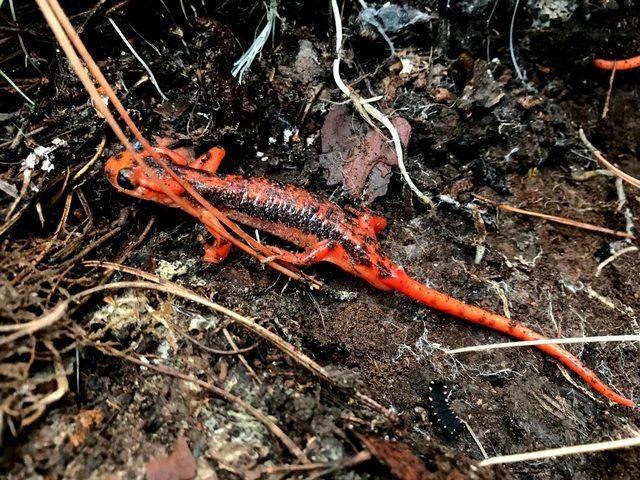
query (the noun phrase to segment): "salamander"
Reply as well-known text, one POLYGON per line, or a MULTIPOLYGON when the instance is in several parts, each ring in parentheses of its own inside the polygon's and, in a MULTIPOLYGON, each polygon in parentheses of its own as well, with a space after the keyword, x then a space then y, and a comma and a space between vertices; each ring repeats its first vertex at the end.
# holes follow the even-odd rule
MULTIPOLYGON (((386 219, 369 211, 348 211, 327 199, 294 185, 276 182, 263 178, 216 174, 225 151, 217 146, 196 159, 188 160, 173 150, 155 146, 155 151, 181 179, 185 180, 203 197, 231 219, 247 226, 269 233, 303 249, 299 254, 274 247, 278 260, 294 265, 305 266, 322 261, 329 262, 364 280, 377 289, 397 291, 429 307, 450 315, 500 332, 520 340, 546 340, 544 336, 521 323, 481 308, 466 304, 454 298, 428 287, 410 277, 401 266, 395 264, 382 249, 376 235, 388 225, 386 219)), ((117 190, 131 196, 183 209, 196 218, 202 207, 185 193, 183 188, 163 169, 154 161, 149 152, 123 152, 108 159, 105 166, 106 177, 117 190), (160 181, 183 201, 179 206, 158 186, 160 181)), ((635 406, 634 402, 615 392, 579 359, 558 345, 544 344, 535 347, 561 362, 603 396, 623 406, 635 406)), ((205 244, 204 260, 214 263, 222 261, 229 254, 230 244, 210 229, 215 241, 210 245, 205 244)))

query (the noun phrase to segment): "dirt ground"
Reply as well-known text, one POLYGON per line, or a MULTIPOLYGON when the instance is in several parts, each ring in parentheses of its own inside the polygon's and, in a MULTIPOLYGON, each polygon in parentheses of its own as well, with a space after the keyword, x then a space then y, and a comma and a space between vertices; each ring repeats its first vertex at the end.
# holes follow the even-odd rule
MULTIPOLYGON (((15 1, 15 17, 6 1, 0 9, 0 68, 35 102, 32 107, 4 80, 0 89, 0 206, 4 223, 0 236, 0 470, 3 478, 193 478, 184 472, 153 473, 152 461, 164 458, 186 438, 186 459, 197 464, 197 478, 401 478, 640 479, 640 451, 632 449, 481 468, 482 453, 467 429, 452 439, 429 421, 428 382, 439 379, 452 388, 450 407, 466 421, 489 457, 638 436, 638 411, 610 404, 537 350, 518 348, 450 355, 445 349, 506 341, 504 336, 430 310, 403 296, 377 290, 325 263, 305 269, 326 285, 312 292, 236 250, 219 266, 202 262, 198 236, 205 233, 188 214, 118 194, 103 177, 104 161, 121 148, 74 75, 34 4, 15 1), (75 293, 96 285, 133 277, 83 265, 84 260, 110 260, 166 277, 221 305, 258 321, 331 372, 331 384, 297 365, 280 350, 208 309, 176 297, 144 289, 107 291, 88 297, 36 333, 12 339, 3 326, 37 320, 75 293), (203 387, 111 355, 104 346, 219 386, 267 415, 318 467, 296 471, 303 463, 254 416, 203 387), (30 167, 26 160, 40 146, 48 150, 30 167), (384 409, 358 402, 358 393, 376 400, 384 409), (225 335, 229 335, 245 353, 234 352, 225 335), (25 183, 25 167, 32 171, 29 185, 25 183)), ((346 206, 367 205, 390 221, 380 238, 385 251, 415 278, 468 303, 510 315, 550 337, 640 333, 638 321, 640 258, 632 248, 601 268, 599 264, 635 242, 501 211, 476 197, 634 233, 640 200, 633 186, 616 187, 615 177, 591 173, 599 168, 577 135, 582 127, 590 141, 625 172, 640 177, 640 71, 617 72, 610 90, 610 74, 593 68, 592 57, 624 58, 640 54, 640 2, 629 0, 512 0, 412 1, 398 4, 413 22, 388 33, 396 54, 356 2, 340 2, 345 38, 342 77, 364 97, 384 96, 376 106, 411 126, 405 160, 410 177, 438 206, 436 215, 415 198, 394 165, 374 186, 371 176, 360 195, 331 178, 343 158, 327 157, 328 117, 344 99, 334 82, 335 32, 329 2, 278 0, 276 29, 239 84, 230 71, 266 22, 263 1, 79 1, 62 3, 87 46, 147 139, 198 154, 217 144, 228 150, 220 171, 292 182, 346 206), (153 73, 167 101, 110 25, 112 18, 153 73)), ((640 398, 640 364, 637 343, 594 343, 567 347, 615 388, 636 401, 640 398)), ((347 109, 356 143, 368 132, 351 105, 347 109)), ((265 243, 287 244, 263 235, 265 243)))

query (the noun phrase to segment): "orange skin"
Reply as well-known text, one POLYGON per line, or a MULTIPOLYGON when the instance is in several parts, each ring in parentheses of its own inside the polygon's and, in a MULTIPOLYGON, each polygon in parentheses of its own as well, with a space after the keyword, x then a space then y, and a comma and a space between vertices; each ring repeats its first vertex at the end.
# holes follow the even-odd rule
MULTIPOLYGON (((224 149, 215 148, 191 162, 175 152, 165 148, 155 148, 156 152, 167 160, 173 170, 213 205, 233 220, 276 236, 304 249, 302 253, 293 253, 274 247, 278 260, 294 265, 304 266, 323 261, 330 262, 381 290, 395 290, 431 308, 511 336, 519 340, 545 340, 544 336, 518 322, 475 306, 471 306, 430 288, 409 277, 403 268, 393 263, 382 250, 377 240, 377 233, 387 226, 386 220, 369 212, 353 212, 344 210, 334 203, 296 186, 278 183, 262 178, 249 178, 233 175, 215 175, 216 171, 224 155, 224 149)), ((150 156, 125 152, 110 158, 106 163, 105 172, 110 183, 118 190, 134 197, 181 209, 196 217, 202 207, 184 193, 183 188, 155 163, 150 156), (162 191, 157 182, 161 182, 184 201, 178 206, 162 191)), ((558 345, 539 345, 535 347, 555 358, 579 376, 595 390, 612 401, 624 406, 634 406, 634 402, 613 391, 576 357, 558 345)), ((222 261, 229 254, 230 244, 209 229, 215 239, 214 245, 205 245, 205 260, 214 263, 222 261)))
POLYGON ((593 65, 598 68, 605 70, 613 70, 614 68, 618 71, 635 69, 640 67, 640 56, 637 56, 626 59, 618 60, 607 60, 596 58, 593 61, 593 65))

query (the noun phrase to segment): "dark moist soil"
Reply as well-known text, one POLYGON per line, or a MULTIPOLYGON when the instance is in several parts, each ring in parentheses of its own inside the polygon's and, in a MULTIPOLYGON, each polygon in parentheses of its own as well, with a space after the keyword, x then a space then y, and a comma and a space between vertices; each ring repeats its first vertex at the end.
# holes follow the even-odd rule
MULTIPOLYGON (((100 172, 105 159, 121 148, 91 105, 33 5, 20 4, 17 24, 3 7, 2 67, 37 104, 31 110, 5 82, 2 89, 2 179, 21 188, 20 164, 34 148, 60 138, 68 143, 54 153, 54 171, 33 173, 38 190, 24 196, 25 214, 3 237, 5 258, 51 237, 64 211, 66 169, 87 162, 104 134, 108 147, 78 187, 98 229, 108 227, 126 211, 122 230, 81 258, 113 260, 137 240, 152 216, 156 218, 147 238, 127 255, 126 264, 148 271, 159 271, 223 305, 253 317, 399 416, 395 425, 350 398, 350 390, 329 387, 264 343, 244 355, 262 383, 252 378, 236 356, 222 356, 203 350, 183 336, 184 331, 212 348, 229 349, 222 335, 203 325, 221 325, 223 319, 184 302, 141 290, 94 297, 64 323, 100 333, 100 340, 162 362, 201 379, 217 379, 225 388, 268 414, 316 462, 337 462, 363 449, 362 436, 390 442, 386 466, 375 460, 329 474, 336 478, 624 478, 640 478, 638 449, 477 469, 472 465, 482 454, 467 431, 452 440, 434 428, 428 418, 428 382, 442 380, 453 390, 450 407, 471 426, 489 457, 633 436, 639 419, 631 409, 611 405, 540 352, 522 348, 449 355, 442 349, 506 341, 501 335, 447 317, 396 294, 378 291, 330 266, 320 265, 307 269, 328 287, 312 293, 237 251, 217 267, 199 261, 198 226, 184 213, 122 196, 110 187, 100 172), (413 454, 425 465, 402 477, 392 459, 409 466, 413 454), (33 60, 26 68, 15 32, 19 31, 33 60), (41 226, 35 205, 40 203, 46 223, 41 226)), ((380 236, 385 250, 415 278, 466 302, 514 317, 551 337, 638 333, 640 259, 636 251, 621 256, 597 273, 598 264, 628 244, 616 238, 502 212, 478 201, 487 238, 467 206, 476 194, 525 208, 625 231, 625 209, 636 215, 640 202, 633 187, 625 186, 627 202, 620 210, 614 178, 602 175, 579 181, 575 175, 598 168, 577 136, 580 126, 597 147, 629 174, 639 177, 640 117, 640 72, 617 72, 606 119, 601 119, 610 76, 591 67, 592 57, 623 58, 640 54, 640 3, 634 1, 520 0, 513 30, 514 55, 526 81, 518 80, 508 48, 514 1, 456 1, 413 1, 407 3, 434 16, 391 35, 398 54, 426 67, 421 73, 399 77, 397 61, 375 29, 362 27, 356 1, 342 6, 346 50, 341 75, 366 97, 386 94, 379 107, 406 118, 413 130, 405 161, 413 181, 440 204, 434 218, 413 196, 395 168, 387 193, 369 205, 390 221, 380 236), (478 244, 487 247, 480 263, 474 263, 478 244)), ((325 181, 320 162, 320 130, 333 102, 343 100, 330 74, 335 45, 328 2, 279 1, 277 30, 239 85, 229 71, 265 22, 263 2, 166 2, 62 2, 89 48, 147 138, 200 152, 221 144, 228 152, 222 171, 292 182, 349 206, 361 203, 325 181), (143 70, 114 32, 106 17, 113 18, 151 68, 169 101, 164 104, 143 70)), ((144 478, 148 460, 168 454, 179 436, 185 437, 199 464, 199 478, 244 478, 252 468, 295 462, 283 446, 254 418, 190 384, 145 370, 87 347, 79 348, 77 363, 68 330, 52 336, 68 365, 70 392, 27 428, 5 416, 0 470, 9 478, 144 478), (98 411, 99 421, 81 423, 89 411, 98 411)), ((589 366, 628 397, 640 398, 638 347, 625 342, 569 346, 589 366)), ((68 229, 86 220, 78 195, 73 195, 68 229)), ((100 281, 103 275, 74 262, 68 275, 100 281)), ((240 346, 251 346, 258 339, 231 326, 240 346)), ((41 265, 54 267, 57 260, 46 256, 41 265)), ((3 195, 4 213, 12 202, 3 195)))

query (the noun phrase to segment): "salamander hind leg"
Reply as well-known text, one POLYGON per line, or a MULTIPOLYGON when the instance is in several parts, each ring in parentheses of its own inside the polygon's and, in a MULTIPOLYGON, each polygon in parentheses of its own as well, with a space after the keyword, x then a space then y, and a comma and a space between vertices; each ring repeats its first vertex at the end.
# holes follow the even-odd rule
POLYGON ((222 237, 210 229, 208 229, 214 238, 213 243, 207 243, 201 235, 199 236, 199 240, 205 252, 202 258, 205 261, 214 264, 220 263, 226 259, 230 252, 231 244, 228 240, 222 237))
POLYGON ((358 223, 360 227, 368 231, 373 231, 374 235, 385 229, 388 224, 386 218, 367 212, 358 217, 358 223))
POLYGON ((222 147, 217 146, 212 148, 202 155, 188 163, 191 168, 192 168, 208 172, 209 173, 216 173, 226 153, 222 147))
POLYGON ((364 206, 358 208, 354 208, 349 206, 345 206, 344 209, 349 212, 357 216, 357 222, 360 229, 367 233, 371 233, 376 234, 386 228, 388 224, 386 218, 376 214, 371 210, 364 206))

